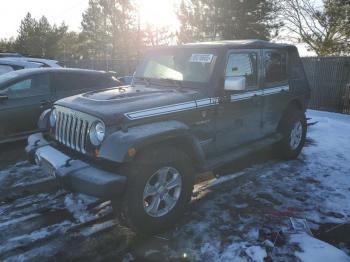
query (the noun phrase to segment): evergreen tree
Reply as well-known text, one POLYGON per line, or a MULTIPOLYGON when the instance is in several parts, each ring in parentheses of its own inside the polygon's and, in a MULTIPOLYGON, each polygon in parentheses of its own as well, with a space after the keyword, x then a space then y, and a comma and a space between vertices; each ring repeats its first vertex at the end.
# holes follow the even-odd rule
POLYGON ((16 50, 14 44, 15 39, 13 38, 8 39, 4 38, 5 39, 0 39, 0 52, 16 52, 16 50))
POLYGON ((175 39, 176 35, 168 26, 158 27, 153 26, 149 24, 146 24, 143 29, 141 33, 141 46, 150 47, 171 45, 169 44, 175 43, 175 39))
POLYGON ((83 16, 82 27, 83 29, 80 36, 81 44, 81 51, 87 55, 96 58, 104 58, 127 57, 130 55, 130 51, 136 44, 136 26, 134 12, 134 8, 130 0, 90 0, 88 9, 84 12, 83 16))
POLYGON ((178 39, 178 43, 186 43, 201 40, 200 35, 200 24, 201 24, 199 15, 196 17, 195 15, 200 13, 198 9, 199 9, 198 5, 199 3, 198 1, 194 1, 190 2, 191 1, 182 0, 180 4, 179 9, 177 13, 177 16, 180 22, 180 29, 178 33, 177 34, 178 39))
POLYGON ((22 19, 16 40, 15 45, 16 49, 20 52, 30 54, 40 55, 40 52, 38 52, 37 39, 38 38, 35 31, 37 26, 37 21, 33 18, 32 17, 30 13, 27 13, 23 20, 22 19))
POLYGON ((271 0, 192 0, 188 0, 187 3, 183 0, 178 11, 178 16, 181 23, 181 27, 179 33, 179 40, 180 42, 209 40, 222 40, 255 38, 264 39, 269 39, 273 30, 276 30, 279 26, 274 17, 275 6, 271 0))
POLYGON ((331 32, 333 32, 333 47, 329 48, 334 50, 330 52, 341 54, 350 54, 350 0, 324 0, 325 10, 323 15, 324 17, 324 27, 329 27, 331 32))
POLYGON ((50 25, 46 17, 41 17, 38 21, 33 18, 29 12, 22 21, 20 27, 18 31, 18 35, 14 43, 14 47, 17 52, 34 56, 44 56, 53 58, 58 56, 60 52, 59 43, 64 36, 67 32, 68 28, 65 24, 58 26, 54 25, 50 25))
POLYGON ((89 5, 87 10, 83 13, 82 26, 82 31, 79 37, 80 45, 79 49, 83 57, 98 58, 105 57, 106 49, 106 45, 111 42, 111 38, 107 30, 107 22, 106 18, 103 13, 102 7, 100 4, 100 0, 89 0, 89 5))

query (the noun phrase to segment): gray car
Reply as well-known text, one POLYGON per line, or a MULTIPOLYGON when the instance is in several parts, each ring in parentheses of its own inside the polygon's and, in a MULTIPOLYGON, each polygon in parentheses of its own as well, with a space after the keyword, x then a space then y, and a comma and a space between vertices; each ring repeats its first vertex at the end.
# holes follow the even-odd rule
POLYGON ((46 109, 51 107, 54 101, 59 99, 88 91, 104 89, 110 87, 114 87, 122 84, 118 80, 106 72, 80 69, 50 68, 28 69, 15 71, 0 75, 0 143, 14 141, 25 137, 31 133, 37 131, 37 121, 41 113, 46 109))
POLYGON ((4 57, 0 57, 0 75, 9 72, 23 69, 34 68, 48 68, 46 67, 55 68, 61 68, 61 67, 56 60, 43 59, 39 58, 21 57, 22 56, 16 57, 12 56, 6 57, 2 56, 4 57))

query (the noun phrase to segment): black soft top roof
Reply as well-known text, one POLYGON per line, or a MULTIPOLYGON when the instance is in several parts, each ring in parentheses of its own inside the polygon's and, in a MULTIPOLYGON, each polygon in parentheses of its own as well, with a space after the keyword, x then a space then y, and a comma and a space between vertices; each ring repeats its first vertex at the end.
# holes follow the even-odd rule
POLYGON ((202 46, 209 46, 207 47, 214 46, 221 47, 223 46, 233 48, 287 48, 294 47, 293 45, 287 44, 275 43, 267 41, 254 39, 250 39, 252 40, 231 40, 215 41, 211 42, 193 43, 186 44, 186 46, 197 46, 195 45, 202 46))
POLYGON ((159 49, 176 48, 209 48, 207 49, 213 48, 220 49, 224 48, 228 49, 232 48, 243 49, 290 49, 292 50, 297 48, 294 45, 278 43, 275 43, 268 41, 253 39, 249 40, 227 40, 207 42, 190 43, 181 45, 171 46, 167 47, 155 48, 155 50, 159 49))

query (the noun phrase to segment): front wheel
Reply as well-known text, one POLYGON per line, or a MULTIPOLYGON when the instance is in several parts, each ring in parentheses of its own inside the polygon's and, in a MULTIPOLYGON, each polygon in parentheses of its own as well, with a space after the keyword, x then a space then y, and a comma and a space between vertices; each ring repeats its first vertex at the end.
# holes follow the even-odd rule
POLYGON ((280 130, 283 136, 283 138, 277 146, 278 152, 278 156, 283 159, 293 159, 297 158, 301 151, 305 143, 306 137, 307 127, 307 123, 305 115, 302 111, 298 110, 290 110, 285 116, 282 121, 281 125, 280 130))
POLYGON ((194 180, 193 172, 190 161, 184 152, 173 148, 162 147, 143 154, 137 157, 136 161, 125 170, 128 177, 127 191, 122 206, 121 219, 125 224, 133 229, 137 232, 145 234, 153 234, 165 229, 175 223, 181 216, 191 197, 192 193, 194 180))

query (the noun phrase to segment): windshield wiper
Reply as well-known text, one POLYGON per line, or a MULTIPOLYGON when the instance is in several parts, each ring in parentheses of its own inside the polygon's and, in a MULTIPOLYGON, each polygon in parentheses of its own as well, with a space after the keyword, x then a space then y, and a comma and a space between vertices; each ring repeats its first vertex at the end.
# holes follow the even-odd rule
POLYGON ((183 88, 183 85, 181 80, 177 80, 169 78, 161 78, 158 80, 167 82, 169 83, 174 84, 178 87, 181 88, 183 88))
POLYGON ((136 81, 140 81, 144 83, 144 85, 145 83, 147 87, 151 85, 151 79, 146 77, 135 76, 134 78, 136 81))

